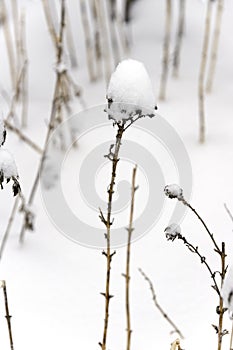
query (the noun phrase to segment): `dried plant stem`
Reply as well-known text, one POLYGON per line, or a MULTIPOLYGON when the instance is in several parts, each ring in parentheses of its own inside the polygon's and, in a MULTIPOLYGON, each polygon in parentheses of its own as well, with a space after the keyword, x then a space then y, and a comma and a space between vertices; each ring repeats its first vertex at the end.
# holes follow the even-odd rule
POLYGON ((66 26, 66 37, 67 45, 69 52, 70 57, 71 67, 75 68, 78 67, 78 62, 75 48, 73 35, 72 31, 71 22, 67 6, 66 7, 66 19, 67 17, 66 26))
POLYGON ((88 17, 87 10, 87 5, 86 0, 80 0, 81 18, 84 32, 85 44, 87 62, 87 66, 89 75, 90 81, 95 81, 96 77, 94 70, 94 56, 93 45, 91 35, 91 29, 88 17))
POLYGON ((180 337, 182 339, 184 338, 183 335, 176 325, 167 314, 160 305, 157 300, 157 299, 152 281, 150 279, 143 271, 140 267, 139 270, 139 271, 147 282, 148 282, 150 290, 151 290, 152 295, 152 299, 154 302, 155 307, 157 308, 162 315, 172 327, 173 328, 173 332, 176 332, 180 337))
POLYGON ((6 128, 15 133, 19 138, 27 144, 38 153, 41 154, 43 153, 43 150, 29 138, 29 137, 22 133, 22 131, 18 128, 14 126, 7 120, 4 121, 6 128))
POLYGON ((7 294, 6 282, 4 281, 2 281, 2 285, 4 297, 5 306, 6 316, 5 316, 7 321, 8 331, 10 343, 11 350, 14 350, 13 339, 11 325, 11 317, 13 316, 10 316, 9 311, 8 301, 7 294))
POLYGON ((11 31, 9 24, 9 18, 6 6, 5 0, 3 0, 1 1, 2 13, 5 19, 3 26, 4 33, 6 44, 8 57, 10 70, 11 80, 13 90, 15 88, 16 74, 16 67, 14 50, 13 45, 13 41, 11 31))
POLYGON ((21 123, 22 127, 26 127, 27 125, 28 105, 28 61, 26 49, 26 37, 25 18, 25 14, 22 10, 20 18, 20 26, 19 47, 18 51, 22 61, 23 69, 21 81, 21 89, 22 106, 21 119, 21 123))
POLYGON ((104 74, 106 85, 108 84, 110 77, 112 69, 111 59, 110 54, 110 49, 109 38, 107 22, 107 18, 105 5, 106 5, 105 1, 99 0, 95 0, 96 4, 97 16, 98 19, 101 36, 101 49, 103 60, 104 70, 104 74))
POLYGON ((126 272, 124 276, 126 280, 125 291, 126 316, 127 330, 126 328, 127 334, 127 341, 126 350, 130 350, 131 346, 131 337, 132 331, 131 327, 130 306, 130 263, 131 245, 131 241, 133 230, 134 230, 133 225, 134 208, 135 198, 135 193, 137 189, 136 184, 135 186, 136 176, 137 166, 135 166, 133 170, 132 178, 131 193, 130 217, 129 221, 129 225, 127 229, 128 235, 127 244, 126 265, 126 272))
POLYGON ((230 345, 229 350, 233 350, 233 323, 232 321, 232 325, 230 339, 230 345))
POLYGON ((224 0, 217 0, 217 9, 215 21, 215 25, 211 50, 210 57, 210 63, 207 78, 206 92, 211 92, 212 90, 214 75, 216 67, 217 58, 219 43, 220 34, 222 18, 224 4, 224 0))
POLYGON ((199 72, 198 87, 198 91, 199 113, 199 142, 204 144, 205 140, 205 130, 206 128, 205 123, 205 119, 204 92, 204 85, 206 69, 207 61, 207 56, 209 44, 210 32, 210 28, 212 12, 212 0, 208 0, 206 13, 205 24, 204 37, 202 49, 200 68, 199 72))
MULTIPOLYGON (((62 78, 64 73, 59 70, 57 70, 56 80, 53 99, 52 104, 51 114, 44 145, 43 152, 41 157, 40 162, 36 175, 29 197, 28 204, 31 205, 34 199, 35 194, 39 183, 39 179, 44 163, 47 151, 49 138, 52 131, 55 125, 56 117, 61 115, 61 111, 63 100, 60 89, 61 85, 62 78)), ((61 0, 61 15, 60 24, 59 35, 57 39, 57 63, 58 67, 62 61, 63 49, 63 42, 65 22, 65 0, 61 0)), ((25 232, 26 228, 26 224, 25 219, 20 233, 20 242, 22 243, 24 240, 25 232)))
POLYGON ((225 202, 224 206, 231 220, 233 221, 233 216, 231 212, 227 206, 225 202))
POLYGON ((93 21, 94 39, 94 53, 96 64, 96 76, 97 78, 101 76, 102 75, 101 64, 101 58, 102 56, 100 38, 100 28, 98 19, 97 14, 97 7, 96 0, 92 0, 91 3, 91 12, 93 21))
POLYGON ((112 205, 116 175, 117 166, 119 162, 119 154, 121 143, 122 138, 124 131, 124 124, 118 124, 118 130, 116 136, 114 147, 114 153, 112 153, 112 146, 110 149, 109 155, 107 156, 110 161, 111 159, 112 165, 111 180, 108 189, 107 215, 105 219, 101 210, 100 211, 100 218, 106 227, 107 232, 106 235, 106 242, 107 246, 106 251, 103 252, 103 255, 105 255, 107 262, 106 276, 105 291, 104 293, 100 293, 105 297, 105 314, 103 335, 102 342, 99 343, 102 349, 102 350, 106 350, 107 334, 108 330, 109 316, 109 308, 110 300, 113 296, 110 293, 111 264, 112 258, 115 252, 111 253, 111 237, 110 232, 111 234, 112 216, 112 205))
POLYGON ((9 218, 6 230, 3 236, 0 247, 0 260, 1 260, 9 235, 12 226, 13 220, 14 220, 18 205, 19 200, 19 196, 18 195, 15 199, 15 201, 9 218))
POLYGON ((174 53, 173 64, 173 75, 174 77, 178 77, 179 72, 180 60, 180 56, 181 48, 183 37, 184 32, 185 16, 185 1, 187 0, 179 0, 179 12, 178 27, 176 35, 176 41, 174 53))
POLYGON ((50 3, 46 0, 42 0, 43 7, 44 11, 45 17, 47 24, 52 40, 53 43, 56 49, 57 46, 57 37, 56 30, 54 25, 53 20, 50 9, 49 4, 50 3))
POLYGON ((171 30, 172 10, 172 4, 171 0, 166 0, 166 16, 165 29, 165 33, 163 47, 162 71, 160 83, 160 87, 159 98, 161 100, 165 100, 166 96, 166 88, 168 76, 169 61, 170 45, 171 30))
MULTIPOLYGON (((219 299, 219 303, 218 312, 219 316, 218 333, 218 350, 221 350, 222 342, 222 338, 224 334, 223 331, 223 319, 225 310, 223 306, 223 299, 221 295, 220 295, 219 299)), ((222 267, 221 272, 221 288, 222 288, 226 273, 225 258, 226 257, 225 250, 225 244, 226 243, 222 242, 221 257, 221 263, 222 267)))

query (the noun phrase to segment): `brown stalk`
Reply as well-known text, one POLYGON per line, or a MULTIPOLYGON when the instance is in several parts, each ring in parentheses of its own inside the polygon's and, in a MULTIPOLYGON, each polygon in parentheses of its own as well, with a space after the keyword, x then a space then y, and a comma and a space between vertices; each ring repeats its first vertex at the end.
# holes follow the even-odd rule
POLYGON ((8 331, 10 343, 10 346, 11 350, 14 350, 13 340, 11 324, 11 317, 13 317, 9 314, 9 310, 7 294, 6 282, 4 281, 2 281, 2 285, 4 297, 5 306, 6 316, 5 316, 7 321, 8 331))
POLYGON ((224 5, 224 0, 217 0, 217 10, 215 20, 215 26, 213 35, 213 39, 211 48, 210 59, 210 63, 207 78, 206 92, 211 92, 212 90, 214 76, 216 67, 218 51, 220 34, 221 28, 222 17, 224 5))
POLYGON ((126 350, 130 350, 131 344, 131 337, 132 331, 131 327, 130 306, 130 263, 131 245, 131 241, 133 230, 134 230, 133 225, 134 208, 135 200, 135 193, 137 189, 136 184, 135 186, 136 176, 137 166, 135 166, 133 170, 132 178, 131 195, 130 216, 129 221, 129 225, 127 229, 128 234, 127 245, 126 266, 126 272, 124 276, 126 280, 125 291, 126 316, 127 330, 126 328, 127 334, 127 341, 126 350))
POLYGON ((206 130, 205 121, 205 111, 204 100, 205 96, 204 89, 204 83, 206 70, 207 60, 207 56, 209 44, 210 32, 210 28, 212 12, 212 5, 213 1, 212 0, 208 0, 206 13, 205 24, 204 37, 202 49, 200 68, 199 72, 198 87, 198 92, 199 114, 199 142, 204 144, 205 140, 205 128, 206 130))

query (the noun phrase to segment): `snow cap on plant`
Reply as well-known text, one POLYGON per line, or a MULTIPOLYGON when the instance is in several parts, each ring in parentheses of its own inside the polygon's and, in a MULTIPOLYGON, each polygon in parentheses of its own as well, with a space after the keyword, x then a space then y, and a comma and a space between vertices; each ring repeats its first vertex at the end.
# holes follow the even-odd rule
POLYGON ((118 121, 127 120, 136 115, 150 116, 154 116, 154 110, 157 109, 155 102, 155 98, 150 78, 143 64, 137 60, 127 59, 120 62, 111 76, 107 91, 108 107, 107 111, 109 115, 109 118, 118 121))
POLYGON ((8 151, 4 149, 0 148, 0 185, 2 190, 3 188, 3 183, 5 179, 7 183, 11 180, 13 180, 13 184, 12 188, 13 190, 14 196, 18 194, 20 191, 20 186, 18 181, 18 177, 17 168, 13 157, 11 153, 8 151))
POLYGON ((167 239, 168 240, 174 241, 177 237, 177 236, 181 234, 181 229, 179 225, 175 223, 170 224, 168 227, 166 227, 164 231, 167 239))
POLYGON ((1 114, 0 115, 0 145, 1 147, 4 143, 6 138, 6 132, 3 118, 1 114))
POLYGON ((224 303, 224 304, 228 309, 229 316, 233 321, 233 265, 232 265, 228 272, 226 277, 224 281, 221 293, 224 303))
POLYGON ((183 197, 183 191, 181 187, 179 185, 175 184, 173 184, 165 186, 164 191, 166 196, 167 196, 172 199, 174 198, 178 198, 176 199, 181 200, 183 197))

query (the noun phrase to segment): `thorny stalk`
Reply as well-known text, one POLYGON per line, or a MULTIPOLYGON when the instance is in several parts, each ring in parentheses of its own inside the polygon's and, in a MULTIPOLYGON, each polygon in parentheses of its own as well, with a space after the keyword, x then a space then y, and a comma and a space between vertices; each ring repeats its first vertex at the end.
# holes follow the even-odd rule
POLYGON ((166 14, 165 33, 163 47, 163 52, 162 71, 160 83, 160 87, 159 98, 161 100, 165 100, 166 96, 166 88, 168 76, 169 60, 170 40, 171 34, 171 30, 172 10, 172 1, 170 0, 166 0, 166 14))
POLYGON ((1 282, 1 287, 3 288, 3 292, 5 305, 6 316, 5 316, 7 321, 8 331, 10 343, 11 350, 14 350, 13 340, 11 324, 11 317, 12 317, 9 312, 9 310, 7 294, 6 282, 4 280, 2 281, 1 282))
POLYGON ((137 167, 136 165, 133 170, 132 178, 131 193, 130 217, 129 221, 129 225, 127 229, 128 235, 127 244, 126 265, 126 272, 123 276, 126 278, 125 293, 126 316, 127 330, 126 328, 127 334, 127 341, 126 350, 130 350, 131 344, 131 337, 132 331, 131 327, 130 306, 130 263, 131 245, 131 241, 133 230, 134 230, 133 225, 134 208, 135 202, 135 193, 137 189, 136 184, 135 186, 137 167))
MULTIPOLYGON (((226 256, 225 249, 225 244, 223 241, 220 248, 217 243, 215 239, 213 234, 210 231, 205 222, 194 208, 185 200, 183 196, 181 196, 178 200, 191 209, 193 213, 194 213, 201 222, 213 243, 215 248, 214 251, 219 254, 221 261, 221 267, 220 276, 221 280, 220 283, 220 287, 217 288, 221 291, 225 277, 227 271, 227 267, 225 261, 226 256)), ((223 330, 223 320, 224 314, 226 310, 223 306, 223 300, 222 296, 218 292, 219 296, 219 304, 217 307, 216 311, 219 316, 219 319, 218 326, 213 325, 213 326, 216 331, 218 335, 218 350, 221 350, 222 343, 222 339, 225 334, 227 334, 227 330, 223 330)))
POLYGON ((102 342, 99 343, 102 349, 102 350, 106 350, 106 345, 108 328, 109 316, 109 309, 110 299, 114 296, 110 294, 110 284, 111 264, 112 258, 115 252, 111 253, 111 243, 110 236, 111 226, 113 222, 112 217, 112 205, 116 175, 117 166, 119 162, 119 152, 121 144, 122 137, 124 132, 124 123, 118 123, 117 126, 118 128, 115 141, 115 144, 110 146, 110 150, 108 155, 106 156, 112 163, 111 181, 107 191, 108 195, 107 210, 107 215, 106 219, 100 209, 100 219, 104 224, 107 230, 106 235, 106 251, 103 251, 103 255, 105 255, 107 260, 106 283, 105 292, 101 294, 105 297, 105 314, 103 335, 102 342))
POLYGON ((211 19, 212 13, 212 0, 208 0, 206 13, 205 24, 204 37, 202 49, 200 68, 199 72, 198 85, 198 91, 199 113, 199 142, 204 144, 205 140, 205 118, 204 93, 204 84, 205 76, 207 61, 207 56, 209 44, 210 30, 211 19))
POLYGON ((171 326, 173 329, 172 333, 176 333, 179 334, 180 338, 183 339, 185 338, 179 329, 160 305, 158 302, 155 292, 153 284, 151 280, 150 279, 140 267, 139 270, 139 271, 147 282, 148 282, 152 295, 152 299, 156 308, 157 308, 162 315, 167 321, 171 326))

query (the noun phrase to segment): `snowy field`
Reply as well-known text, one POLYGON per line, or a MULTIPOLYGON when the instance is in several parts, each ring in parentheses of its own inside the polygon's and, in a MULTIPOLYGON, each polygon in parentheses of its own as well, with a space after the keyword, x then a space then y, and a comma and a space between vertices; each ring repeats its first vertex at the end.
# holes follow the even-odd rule
MULTIPOLYGON (((231 0, 225 0, 218 58, 213 92, 206 97, 207 135, 205 144, 198 144, 198 79, 205 15, 206 1, 187 0, 185 32, 181 54, 180 75, 176 80, 169 75, 167 87, 167 99, 163 102, 158 100, 165 18, 165 0, 137 0, 133 9, 130 33, 132 42, 129 57, 143 62, 151 79, 159 114, 170 124, 182 140, 190 160, 193 174, 191 202, 205 220, 219 244, 226 241, 227 263, 233 263, 233 224, 225 210, 224 203, 233 211, 233 133, 233 73, 232 69, 233 55, 232 41, 233 25, 233 4, 231 0)), ((0 265, 0 279, 6 279, 15 350, 80 349, 97 349, 102 338, 104 315, 104 298, 100 294, 105 288, 106 260, 99 249, 88 248, 63 236, 49 218, 39 188, 33 206, 35 214, 35 231, 26 233, 24 244, 18 244, 23 215, 17 214, 0 265)), ((171 327, 154 306, 148 286, 138 271, 140 266, 153 281, 158 301, 177 325, 184 335, 181 345, 184 350, 205 349, 217 349, 217 336, 212 326, 219 321, 215 310, 218 303, 217 295, 211 287, 212 281, 207 271, 195 254, 191 254, 180 241, 168 242, 163 231, 169 222, 175 202, 164 197, 165 201, 158 220, 145 236, 133 243, 131 254, 131 291, 132 349, 170 349, 170 344, 177 338, 177 334, 171 334, 171 327)), ((29 100, 28 127, 22 130, 35 142, 43 147, 50 111, 55 79, 54 66, 56 58, 54 48, 47 28, 41 1, 18 0, 18 4, 26 9, 26 31, 29 66, 29 100)), ((104 143, 107 148, 114 136, 114 130, 110 123, 100 136, 95 130, 83 136, 74 154, 70 151, 62 179, 65 195, 72 208, 84 220, 97 228, 101 227, 97 209, 87 205, 78 192, 78 171, 87 154, 104 143)), ((106 92, 106 85, 103 79, 90 84, 87 71, 83 33, 78 2, 69 0, 68 5, 78 60, 78 68, 72 71, 73 77, 81 87, 87 107, 100 114, 104 107, 106 92)), ((110 305, 110 317, 107 349, 124 349, 126 342, 125 294, 125 280, 122 276, 125 270, 126 247, 120 247, 112 261, 111 292, 114 296, 110 305)), ((13 133, 8 131, 5 147, 14 155, 23 192, 27 199, 38 168, 39 156, 13 133)), ((166 184, 179 182, 173 160, 169 159, 171 153, 157 141, 133 128, 129 132, 128 138, 147 149, 153 159, 157 160, 164 175, 166 184)), ((208 237, 201 224, 189 210, 180 225, 182 233, 197 246, 215 270, 219 270, 219 256, 214 253, 208 237)), ((156 174, 145 174, 139 163, 138 181, 139 189, 136 195, 136 217, 140 217, 146 205, 152 184, 148 183, 148 176, 156 183, 156 174)), ((14 204, 11 187, 8 183, 0 194, 0 232, 2 236, 5 231, 10 213, 14 204)), ((103 166, 90 170, 102 208, 106 200, 106 186, 109 182, 109 170, 104 161, 103 166)), ((0 65, 0 88, 11 95, 10 76, 4 36, 1 28, 0 37, 1 54, 0 65)), ((0 297, 0 349, 10 349, 4 310, 4 298, 0 297)), ((126 159, 125 165, 119 168, 121 180, 131 181, 132 163, 126 159)), ((177 1, 173 0, 174 4, 172 50, 174 45, 177 20, 177 1)), ((2 114, 6 115, 9 108, 4 95, 1 99, 2 114)), ((128 223, 129 207, 127 205, 121 217, 125 227, 128 223)), ((229 349, 230 336, 223 336, 222 350, 229 349)), ((73 106, 73 115, 83 109, 79 102, 73 106)), ((224 327, 231 331, 231 324, 226 313, 224 327)), ((154 206, 162 202, 155 198, 154 206)))

